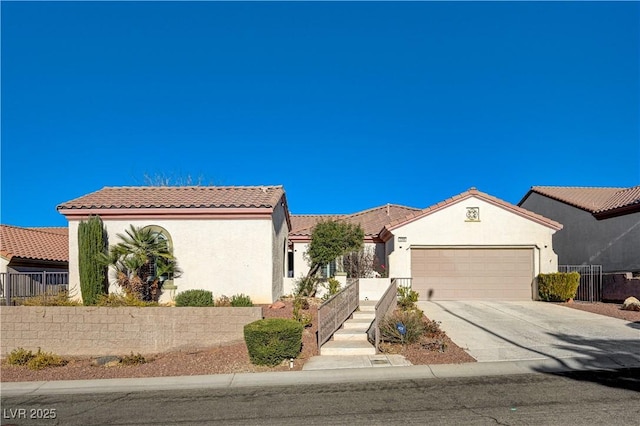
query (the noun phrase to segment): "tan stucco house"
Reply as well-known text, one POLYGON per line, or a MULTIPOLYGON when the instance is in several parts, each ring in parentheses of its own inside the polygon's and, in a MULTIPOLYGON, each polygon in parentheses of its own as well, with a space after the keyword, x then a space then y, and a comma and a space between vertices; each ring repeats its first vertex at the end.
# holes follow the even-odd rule
MULTIPOLYGON (((223 295, 230 296, 242 293, 250 295, 254 303, 269 303, 283 295, 283 279, 286 269, 287 236, 290 228, 290 221, 285 192, 280 186, 220 187, 196 186, 192 187, 108 187, 59 205, 57 210, 69 220, 69 279, 72 294, 79 294, 78 245, 78 224, 92 215, 100 215, 107 232, 110 246, 120 241, 116 234, 123 233, 131 225, 138 227, 153 227, 165 236, 183 272, 163 293, 161 301, 165 301, 178 292, 193 289, 208 289, 217 297, 223 295)), ((112 276, 110 291, 118 291, 112 276)))
POLYGON ((309 267, 302 257, 310 240, 312 227, 318 220, 335 219, 361 224, 365 232, 365 244, 375 250, 376 256, 386 268, 388 276, 394 278, 410 278, 412 288, 419 293, 421 299, 444 300, 476 299, 529 300, 536 297, 535 278, 538 274, 557 271, 557 256, 553 250, 552 235, 563 226, 550 219, 471 188, 467 191, 424 209, 392 205, 383 206, 350 215, 318 216, 292 216, 293 228, 289 236, 293 249, 293 271, 288 275, 298 277, 305 274, 309 267))
MULTIPOLYGON (((390 204, 346 215, 291 215, 289 211, 284 189, 280 186, 223 187, 109 187, 59 205, 58 209, 69 221, 69 276, 71 289, 79 286, 77 233, 79 222, 97 214, 104 222, 111 246, 120 240, 116 237, 131 225, 158 229, 169 241, 183 274, 165 289, 164 300, 187 289, 208 289, 216 296, 244 293, 250 295, 255 303, 269 303, 292 291, 296 279, 307 274, 309 267, 305 255, 315 224, 322 220, 339 220, 361 225, 365 233, 365 249, 376 255, 377 277, 406 278, 423 299, 486 299, 519 300, 536 298, 535 278, 538 274, 557 270, 557 258, 552 245, 552 235, 563 227, 557 222, 494 197, 473 188, 425 209, 390 204)), ((338 271, 329 265, 324 272, 329 277, 338 271)), ((366 293, 369 283, 363 282, 361 292, 366 293)))

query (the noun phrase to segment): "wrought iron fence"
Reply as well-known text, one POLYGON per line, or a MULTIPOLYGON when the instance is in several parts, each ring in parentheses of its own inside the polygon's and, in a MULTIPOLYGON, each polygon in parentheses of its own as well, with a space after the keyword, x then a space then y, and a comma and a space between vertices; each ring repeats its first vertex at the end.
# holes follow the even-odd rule
POLYGON ((56 295, 62 291, 68 291, 68 272, 48 272, 5 273, 0 273, 0 298, 8 305, 12 305, 12 300, 42 295, 56 295))
POLYGON ((392 279, 391 283, 376 305, 375 308, 375 318, 371 330, 374 332, 373 341, 377 354, 379 351, 379 344, 381 339, 379 327, 385 316, 396 308, 397 304, 397 297, 398 279, 392 279))
POLYGON ((576 295, 575 300, 593 302, 602 301, 602 265, 558 265, 558 272, 578 272, 580 275, 580 284, 576 295))
POLYGON ((327 300, 318 309, 318 329, 317 336, 319 349, 335 333, 359 306, 359 281, 356 279, 349 279, 344 289, 327 300))

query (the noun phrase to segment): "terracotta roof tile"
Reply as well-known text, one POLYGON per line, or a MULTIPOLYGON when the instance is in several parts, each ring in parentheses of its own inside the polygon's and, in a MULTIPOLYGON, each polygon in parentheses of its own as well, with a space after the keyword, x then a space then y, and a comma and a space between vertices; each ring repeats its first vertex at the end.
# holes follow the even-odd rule
POLYGON ((325 220, 336 220, 341 219, 345 217, 345 215, 295 215, 291 214, 291 221, 292 227, 289 235, 310 235, 310 230, 319 222, 325 220))
POLYGON ((569 187, 547 186, 533 186, 531 191, 563 202, 579 208, 593 213, 599 210, 612 196, 625 188, 597 187, 569 187))
POLYGON ((284 194, 282 186, 232 186, 227 187, 217 186, 190 186, 162 187, 145 186, 141 187, 105 187, 97 191, 56 206, 58 210, 73 209, 166 208, 266 208, 275 206, 284 194))
POLYGON ((27 259, 57 261, 68 262, 68 232, 67 228, 24 228, 7 225, 0 225, 0 254, 4 257, 9 260, 13 257, 17 257, 27 259))
POLYGON ((388 231, 408 223, 463 200, 472 197, 476 197, 490 203, 506 209, 512 212, 528 218, 557 230, 562 229, 562 225, 555 221, 533 212, 507 202, 480 191, 475 188, 470 188, 469 190, 433 205, 417 212, 412 213, 391 223, 385 227, 388 231))
POLYGON ((403 217, 412 212, 418 211, 420 209, 392 204, 388 204, 348 215, 292 215, 292 222, 293 226, 290 235, 295 236, 311 236, 314 227, 320 220, 341 220, 355 224, 360 224, 364 232, 366 237, 378 237, 380 233, 387 224, 400 217, 403 217))
POLYGON ((640 208, 640 186, 636 186, 634 187, 628 188, 617 192, 608 200, 601 206, 597 213, 602 213, 617 209, 638 205, 640 208))

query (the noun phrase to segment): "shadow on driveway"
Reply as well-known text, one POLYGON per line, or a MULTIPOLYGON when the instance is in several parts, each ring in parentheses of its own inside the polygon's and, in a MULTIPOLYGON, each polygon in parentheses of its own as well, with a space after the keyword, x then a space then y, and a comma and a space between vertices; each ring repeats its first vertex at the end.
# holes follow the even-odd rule
MULTIPOLYGON (((468 319, 448 309, 444 306, 436 302, 432 302, 449 314, 510 344, 539 354, 547 358, 555 360, 560 368, 539 367, 532 370, 542 373, 555 375, 581 381, 589 381, 611 387, 615 387, 640 392, 640 368, 636 367, 640 364, 640 333, 637 339, 614 340, 603 338, 597 339, 560 333, 547 332, 548 336, 552 336, 559 342, 550 347, 580 354, 580 357, 572 357, 570 364, 564 359, 534 348, 525 346, 490 329, 468 319)), ((640 322, 626 324, 630 327, 640 329, 640 322)))
POLYGON ((629 368, 624 365, 637 365, 640 357, 640 338, 633 340, 618 340, 614 342, 608 339, 587 339, 580 336, 574 336, 558 333, 548 333, 565 344, 556 345, 558 348, 579 351, 585 356, 580 358, 574 358, 573 361, 580 364, 586 371, 555 372, 542 369, 536 369, 537 371, 581 381, 588 381, 611 387, 620 388, 640 392, 640 368, 635 367, 629 368), (620 367, 615 367, 616 363, 620 367))

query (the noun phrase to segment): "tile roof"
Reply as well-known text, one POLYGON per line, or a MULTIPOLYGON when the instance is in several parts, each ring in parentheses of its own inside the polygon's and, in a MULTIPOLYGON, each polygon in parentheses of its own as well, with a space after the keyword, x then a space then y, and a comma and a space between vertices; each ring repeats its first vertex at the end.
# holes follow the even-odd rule
POLYGON ((299 236, 310 237, 312 233, 314 225, 322 220, 341 220, 349 223, 358 224, 362 227, 366 237, 378 237, 380 233, 386 225, 397 218, 404 217, 408 214, 420 210, 415 208, 391 204, 377 207, 347 215, 292 215, 292 229, 289 236, 299 236))
POLYGON ((522 199, 521 204, 531 191, 565 203, 597 215, 609 213, 615 210, 632 208, 636 211, 640 211, 640 186, 627 188, 617 187, 569 187, 547 186, 533 186, 527 195, 522 199))
POLYGON ((389 231, 393 229, 423 217, 468 198, 475 197, 520 215, 557 230, 562 229, 562 225, 555 221, 533 212, 507 202, 480 191, 473 187, 468 190, 424 209, 401 218, 390 223, 386 228, 389 231))
POLYGON ((68 262, 68 250, 69 246, 68 241, 68 232, 67 228, 24 228, 7 225, 0 225, 0 255, 9 260, 13 257, 27 259, 40 260, 59 261, 68 262))
POLYGON ((105 187, 97 191, 58 205, 57 210, 74 209, 166 208, 274 208, 284 194, 283 186, 185 186, 168 187, 143 186, 141 187, 105 187))

